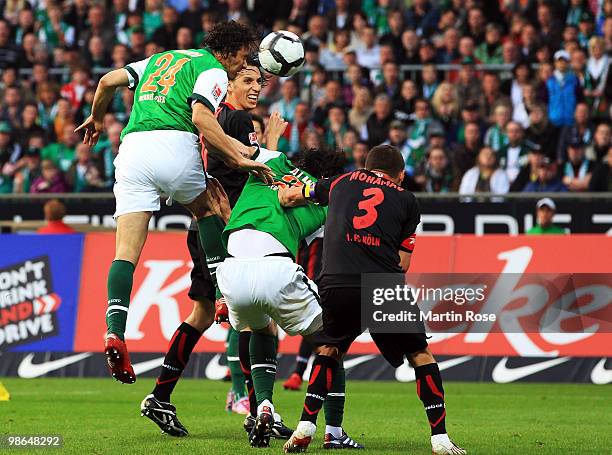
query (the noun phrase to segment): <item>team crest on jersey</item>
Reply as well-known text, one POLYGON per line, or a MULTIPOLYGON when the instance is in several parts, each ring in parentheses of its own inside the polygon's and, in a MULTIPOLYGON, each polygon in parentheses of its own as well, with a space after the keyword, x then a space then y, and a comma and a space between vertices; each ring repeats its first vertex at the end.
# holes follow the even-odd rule
POLYGON ((218 101, 222 94, 222 90, 218 84, 215 84, 215 86, 212 91, 212 94, 216 102, 217 101, 218 101))
POLYGON ((254 145, 258 145, 257 136, 258 135, 254 132, 250 132, 249 135, 249 139, 250 143, 254 145))

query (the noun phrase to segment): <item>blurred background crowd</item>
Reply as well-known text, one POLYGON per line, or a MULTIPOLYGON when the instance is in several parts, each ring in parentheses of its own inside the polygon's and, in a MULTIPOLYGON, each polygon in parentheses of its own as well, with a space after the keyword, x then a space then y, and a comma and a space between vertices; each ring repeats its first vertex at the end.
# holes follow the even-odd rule
POLYGON ((114 180, 113 160, 118 152, 120 132, 129 117, 134 94, 126 89, 118 91, 105 118, 106 133, 94 148, 80 143, 74 127, 90 113, 96 82, 104 72, 168 49, 187 49, 197 46, 216 22, 226 20, 246 21, 258 27, 262 35, 272 30, 289 30, 299 35, 305 43, 306 63, 299 75, 285 79, 271 78, 263 89, 256 113, 264 120, 259 126, 260 142, 265 144, 265 124, 271 112, 278 111, 289 123, 278 148, 291 158, 312 147, 335 147, 345 151, 347 170, 362 167, 369 148, 384 142, 397 146, 404 156, 407 176, 404 185, 413 191, 474 193, 612 191, 612 156, 610 123, 612 91, 612 0, 224 0, 88 0, 0 0, 0 193, 47 193, 111 191, 114 180))

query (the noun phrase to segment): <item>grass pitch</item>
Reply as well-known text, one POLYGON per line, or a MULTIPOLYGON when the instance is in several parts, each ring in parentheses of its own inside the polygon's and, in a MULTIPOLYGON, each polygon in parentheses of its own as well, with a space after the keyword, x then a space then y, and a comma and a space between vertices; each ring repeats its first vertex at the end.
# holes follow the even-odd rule
MULTIPOLYGON (((139 415, 139 402, 153 387, 153 379, 140 377, 135 385, 121 385, 109 379, 41 379, 31 380, 0 378, 12 395, 11 402, 0 402, 0 434, 61 434, 65 438, 62 449, 9 450, 5 453, 121 454, 200 454, 282 453, 282 442, 273 440, 269 449, 250 449, 242 426, 242 416, 226 414, 223 410, 228 384, 203 380, 182 380, 172 396, 180 419, 190 432, 190 436, 178 439, 163 435, 151 421, 139 415)), ((611 411, 612 387, 574 384, 507 384, 445 383, 448 416, 447 427, 452 438, 471 454, 611 454, 612 442, 611 411)), ((421 403, 416 396, 413 384, 348 381, 344 427, 353 438, 366 446, 368 454, 430 454, 429 431, 421 403)), ((275 404, 287 424, 294 427, 300 415, 303 392, 285 392, 279 382, 276 387, 275 404)), ((324 419, 320 415, 317 435, 308 452, 317 454, 330 453, 321 449, 324 419)))

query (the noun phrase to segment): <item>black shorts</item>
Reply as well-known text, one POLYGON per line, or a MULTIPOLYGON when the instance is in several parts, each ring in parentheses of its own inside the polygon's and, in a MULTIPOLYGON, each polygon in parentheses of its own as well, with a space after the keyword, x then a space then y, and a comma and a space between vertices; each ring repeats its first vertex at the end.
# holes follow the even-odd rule
POLYGON ((207 299, 213 301, 215 300, 215 288, 206 263, 206 257, 199 238, 199 232, 194 230, 189 230, 187 237, 187 245, 193 264, 193 268, 191 272, 191 285, 188 294, 191 300, 200 301, 207 299))
MULTIPOLYGON (((311 341, 318 345, 328 344, 337 345, 342 352, 346 352, 354 340, 362 333, 361 324, 361 289, 356 287, 348 288, 329 288, 320 290, 323 324, 323 334, 312 337, 311 341)), ((426 333, 370 333, 380 352, 391 365, 398 367, 402 364, 405 356, 424 349, 428 346, 426 333)))

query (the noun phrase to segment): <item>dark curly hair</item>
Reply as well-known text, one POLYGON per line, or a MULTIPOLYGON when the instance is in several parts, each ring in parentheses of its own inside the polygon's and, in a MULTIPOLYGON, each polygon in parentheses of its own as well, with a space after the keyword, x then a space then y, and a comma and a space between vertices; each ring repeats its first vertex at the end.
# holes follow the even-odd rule
POLYGON ((201 46, 208 49, 212 52, 217 53, 224 57, 228 57, 232 55, 236 55, 238 51, 244 47, 251 53, 257 49, 258 36, 255 30, 251 26, 234 21, 226 21, 217 24, 206 36, 201 46))
POLYGON ((346 163, 344 151, 325 148, 312 148, 302 152, 294 165, 299 168, 318 179, 334 176, 343 172, 343 168, 346 163))

